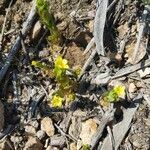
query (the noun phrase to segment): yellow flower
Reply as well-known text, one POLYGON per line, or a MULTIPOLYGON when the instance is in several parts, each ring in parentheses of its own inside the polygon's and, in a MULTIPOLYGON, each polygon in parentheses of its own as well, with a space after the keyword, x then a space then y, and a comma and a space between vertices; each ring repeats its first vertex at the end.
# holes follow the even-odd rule
POLYGON ((64 99, 59 96, 55 95, 54 95, 51 102, 53 107, 62 107, 63 100, 64 99))
POLYGON ((125 86, 119 85, 120 86, 115 86, 113 90, 114 90, 114 92, 119 96, 117 97, 124 98, 125 96, 125 86))
POLYGON ((65 59, 61 59, 63 58, 60 56, 58 56, 55 62, 55 67, 57 67, 61 69, 68 69, 69 68, 68 63, 69 62, 65 59))

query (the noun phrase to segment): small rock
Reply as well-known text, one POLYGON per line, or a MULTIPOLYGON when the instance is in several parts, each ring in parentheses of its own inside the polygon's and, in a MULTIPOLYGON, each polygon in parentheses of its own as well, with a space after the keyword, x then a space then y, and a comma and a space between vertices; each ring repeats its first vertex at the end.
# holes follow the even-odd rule
POLYGON ((96 133, 97 129, 97 125, 95 121, 92 119, 90 119, 82 123, 82 130, 80 134, 80 138, 82 139, 82 143, 85 145, 86 144, 90 145, 91 143, 92 136, 96 133))
POLYGON ((128 89, 129 93, 134 93, 137 89, 134 83, 130 83, 128 89))
POLYGON ((29 125, 25 126, 25 132, 29 133, 27 134, 35 135, 36 133, 36 131, 34 127, 29 125))
POLYGON ((64 136, 61 136, 55 135, 51 137, 50 145, 56 147, 54 146, 59 147, 64 147, 64 146, 66 142, 66 140, 64 136))
POLYGON ((70 146, 70 150, 77 150, 77 147, 76 143, 71 143, 70 146))
POLYGON ((44 138, 46 134, 43 130, 39 130, 37 133, 38 140, 39 138, 40 140, 44 138))
POLYGON ((41 124, 41 130, 45 131, 46 133, 49 137, 53 136, 55 132, 55 128, 54 128, 52 119, 48 117, 44 117, 46 118, 42 119, 41 124))
POLYGON ((0 100, 0 131, 3 129, 4 125, 4 108, 2 102, 0 100))
POLYGON ((29 138, 26 144, 25 145, 24 150, 43 150, 43 146, 41 142, 39 142, 41 141, 34 137, 29 137, 29 138))
POLYGON ((34 26, 32 33, 32 39, 36 39, 40 32, 42 28, 42 26, 40 22, 38 20, 34 26))

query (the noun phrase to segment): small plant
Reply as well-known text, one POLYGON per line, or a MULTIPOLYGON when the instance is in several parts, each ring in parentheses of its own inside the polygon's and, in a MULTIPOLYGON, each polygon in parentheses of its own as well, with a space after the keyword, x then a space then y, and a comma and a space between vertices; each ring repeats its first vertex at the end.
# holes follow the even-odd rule
POLYGON ((54 68, 52 69, 47 65, 44 63, 37 61, 32 61, 32 66, 40 68, 45 74, 50 75, 51 78, 53 78, 55 77, 57 83, 58 89, 53 95, 52 98, 51 103, 53 107, 62 107, 64 102, 69 103, 71 100, 72 102, 75 98, 75 92, 77 88, 77 78, 79 74, 80 70, 81 69, 77 68, 73 70, 71 70, 66 59, 64 59, 60 56, 58 56, 54 63, 54 68))
POLYGON ((102 106, 108 106, 109 103, 114 103, 120 101, 121 98, 125 97, 125 86, 119 85, 120 86, 116 86, 111 90, 103 94, 101 101, 102 106))
POLYGON ((77 80, 77 75, 76 71, 71 71, 69 67, 68 62, 65 58, 64 60, 61 56, 58 56, 54 64, 54 68, 53 73, 54 71, 54 77, 55 75, 58 86, 58 89, 53 95, 52 101, 51 102, 53 107, 62 107, 63 103, 66 102, 68 103, 69 102, 75 99, 75 92, 77 87, 77 83, 76 78, 77 80))
POLYGON ((37 11, 40 17, 41 21, 47 28, 49 30, 51 35, 47 38, 54 44, 59 44, 61 40, 61 37, 60 32, 59 32, 57 27, 56 26, 54 18, 51 11, 50 13, 49 10, 49 6, 47 1, 45 0, 36 0, 36 3, 37 11))

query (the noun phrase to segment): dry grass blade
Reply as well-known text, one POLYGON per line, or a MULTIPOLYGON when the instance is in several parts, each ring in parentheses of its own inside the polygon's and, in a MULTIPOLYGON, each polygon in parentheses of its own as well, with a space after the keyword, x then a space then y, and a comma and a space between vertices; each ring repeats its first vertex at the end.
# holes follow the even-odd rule
POLYGON ((97 53, 100 55, 100 53, 103 57, 105 54, 105 52, 103 42, 103 37, 105 24, 106 20, 107 8, 108 4, 108 0, 102 0, 97 10, 94 23, 94 38, 95 40, 97 53))

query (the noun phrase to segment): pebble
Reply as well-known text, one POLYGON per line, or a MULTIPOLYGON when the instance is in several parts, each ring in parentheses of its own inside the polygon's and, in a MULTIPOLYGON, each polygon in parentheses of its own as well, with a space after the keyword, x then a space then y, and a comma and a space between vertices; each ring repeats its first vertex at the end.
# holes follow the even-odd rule
POLYGON ((42 119, 41 124, 41 130, 45 131, 46 133, 49 137, 53 136, 55 132, 55 128, 54 128, 52 119, 48 117, 46 117, 42 119))
POLYGON ((96 133, 97 129, 97 125, 96 122, 92 119, 90 119, 82 123, 82 129, 80 134, 80 138, 81 138, 83 144, 85 145, 86 144, 90 145, 91 144, 92 136, 96 133))
POLYGON ((46 134, 43 130, 39 130, 36 134, 38 138, 39 140, 40 138, 40 140, 44 138, 46 134))
POLYGON ((40 22, 41 21, 37 21, 34 26, 33 28, 32 35, 32 39, 36 39, 40 32, 42 28, 42 26, 40 22))

